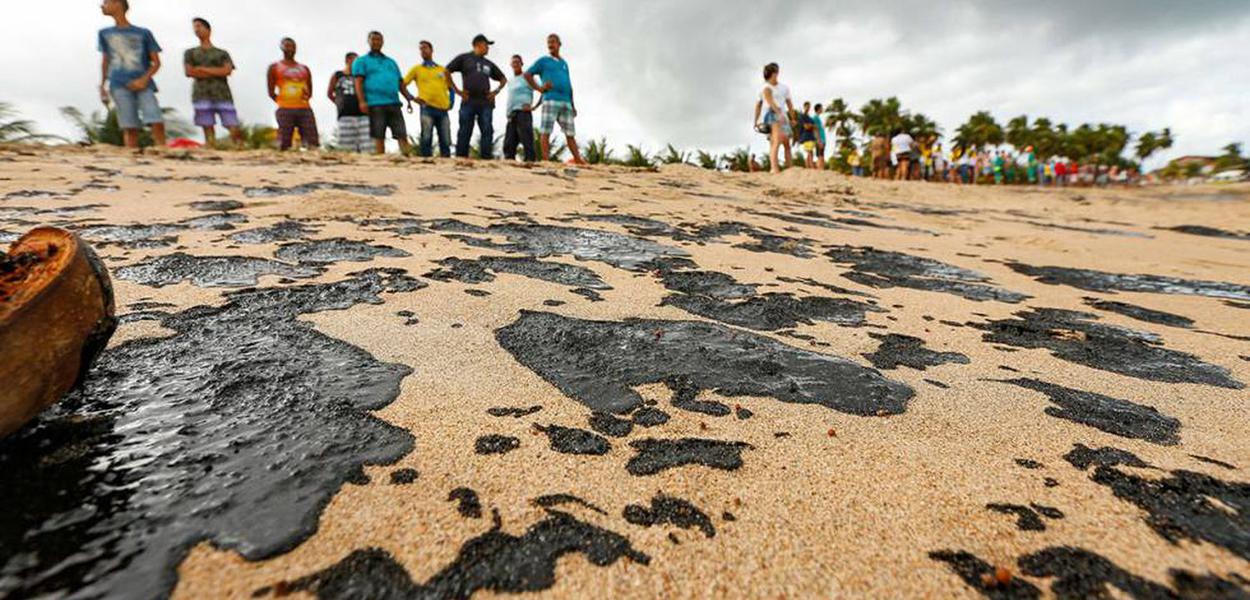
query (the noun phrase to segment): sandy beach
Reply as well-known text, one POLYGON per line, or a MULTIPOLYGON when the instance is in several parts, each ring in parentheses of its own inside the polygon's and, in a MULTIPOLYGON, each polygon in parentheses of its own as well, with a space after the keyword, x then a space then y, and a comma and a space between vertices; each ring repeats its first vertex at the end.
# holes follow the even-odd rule
POLYGON ((72 228, 94 245, 111 270, 123 323, 85 387, 0 446, 0 487, 19 515, 1 528, 0 564, 0 596, 27 597, 75 589, 85 596, 198 598, 501 597, 531 591, 550 598, 1042 597, 1109 586, 1185 596, 1250 589, 1250 223, 1250 186, 1066 189, 881 182, 797 169, 775 177, 668 166, 653 170, 297 154, 0 148, 0 239, 7 243, 38 223, 72 228))

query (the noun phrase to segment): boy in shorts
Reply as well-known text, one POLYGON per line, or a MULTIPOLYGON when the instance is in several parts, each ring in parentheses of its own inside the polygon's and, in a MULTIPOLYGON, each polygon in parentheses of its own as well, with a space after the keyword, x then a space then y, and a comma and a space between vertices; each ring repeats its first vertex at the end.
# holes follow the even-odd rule
POLYGON ((203 129, 206 147, 215 147, 215 126, 219 119, 222 126, 229 130, 232 140, 237 147, 242 145, 243 137, 229 84, 227 79, 235 69, 228 52, 213 46, 211 39, 212 28, 207 20, 198 17, 192 20, 194 32, 200 42, 198 46, 187 50, 184 54, 184 69, 187 77, 193 79, 192 97, 195 124, 203 129))

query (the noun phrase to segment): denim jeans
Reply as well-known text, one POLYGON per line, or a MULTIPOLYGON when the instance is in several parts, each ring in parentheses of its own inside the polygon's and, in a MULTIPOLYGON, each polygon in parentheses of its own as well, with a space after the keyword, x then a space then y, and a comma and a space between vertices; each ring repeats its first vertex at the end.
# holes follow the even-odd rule
POLYGON ((422 107, 420 112, 421 126, 419 145, 419 152, 422 157, 432 157, 432 144, 435 130, 438 134, 440 156, 444 158, 450 157, 450 122, 448 111, 426 107, 422 107))
POLYGON ((493 107, 480 105, 470 102, 463 102, 460 109, 458 137, 456 155, 466 159, 469 155, 469 151, 474 122, 476 122, 480 135, 480 158, 490 160, 493 156, 493 107))

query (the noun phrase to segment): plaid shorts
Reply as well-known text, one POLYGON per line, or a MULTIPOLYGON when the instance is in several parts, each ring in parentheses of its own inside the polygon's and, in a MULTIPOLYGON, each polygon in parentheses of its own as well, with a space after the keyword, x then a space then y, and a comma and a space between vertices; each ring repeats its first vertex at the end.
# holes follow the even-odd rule
POLYGON ((566 136, 575 138, 574 109, 571 102, 544 100, 544 110, 538 130, 543 135, 553 133, 555 124, 558 123, 566 136))

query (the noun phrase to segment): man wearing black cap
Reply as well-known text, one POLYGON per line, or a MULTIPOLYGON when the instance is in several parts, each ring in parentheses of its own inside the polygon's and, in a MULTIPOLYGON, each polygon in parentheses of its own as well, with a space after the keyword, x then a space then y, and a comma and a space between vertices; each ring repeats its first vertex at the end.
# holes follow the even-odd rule
POLYGON ((505 87, 507 79, 502 70, 486 57, 493 42, 484 35, 478 34, 473 40, 473 51, 459 55, 447 64, 445 74, 449 87, 462 98, 460 112, 456 155, 463 158, 468 158, 473 125, 476 120, 480 135, 480 158, 491 159, 493 152, 493 125, 492 121, 496 95, 505 87), (463 88, 457 86, 450 75, 457 72, 461 74, 463 88), (492 79, 500 83, 498 87, 491 91, 490 83, 492 79))

